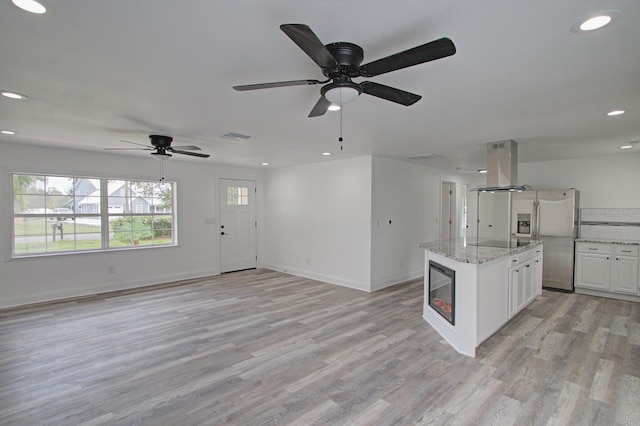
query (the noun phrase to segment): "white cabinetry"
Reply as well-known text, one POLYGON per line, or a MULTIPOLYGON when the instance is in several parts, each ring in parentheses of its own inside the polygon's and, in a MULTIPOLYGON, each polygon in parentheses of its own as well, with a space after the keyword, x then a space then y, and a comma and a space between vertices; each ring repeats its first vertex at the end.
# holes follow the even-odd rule
POLYGON ((617 246, 613 246, 614 252, 611 261, 611 274, 610 278, 611 290, 615 292, 626 293, 635 295, 639 294, 638 271, 639 267, 638 246, 631 247, 617 246))
POLYGON ((529 250, 511 257, 510 261, 509 276, 509 319, 527 306, 534 298, 542 293, 542 246, 538 246, 535 250, 529 250))
POLYGON ((541 294, 542 283, 541 280, 542 275, 541 271, 542 265, 542 248, 538 247, 534 250, 529 250, 519 254, 510 258, 509 279, 508 283, 509 303, 509 319, 533 301, 535 297, 541 294))
POLYGON ((633 245, 583 242, 576 242, 576 263, 575 286, 578 293, 597 295, 628 300, 640 300, 639 282, 638 278, 639 270, 639 246, 633 245))

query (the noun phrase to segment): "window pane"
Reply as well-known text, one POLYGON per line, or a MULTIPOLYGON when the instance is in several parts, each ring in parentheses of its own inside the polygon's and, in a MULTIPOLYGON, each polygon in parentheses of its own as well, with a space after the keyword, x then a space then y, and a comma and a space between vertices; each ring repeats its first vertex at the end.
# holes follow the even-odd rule
POLYGON ((47 252, 66 251, 72 251, 76 249, 74 231, 75 225, 73 221, 65 223, 66 222, 49 219, 48 223, 49 227, 48 231, 47 246, 47 252))
POLYGON ((132 232, 132 217, 113 216, 109 218, 109 247, 121 247, 133 245, 131 234, 132 232))
POLYGON ((153 183, 153 190, 151 196, 151 205, 153 206, 152 210, 153 212, 168 213, 172 212, 173 200, 173 183, 166 183, 153 183))
POLYGON ((231 187, 227 187, 227 205, 237 205, 238 201, 237 191, 235 190, 238 188, 231 187))
POLYGON ((14 211, 13 224, 13 252, 15 256, 89 250, 103 250, 111 248, 141 246, 174 245, 172 209, 175 183, 171 182, 115 180, 92 178, 14 174, 12 195, 14 211), (101 184, 105 181, 109 194, 101 194, 101 184), (109 221, 108 229, 102 229, 102 221, 109 221), (101 207, 106 202, 109 211, 103 213, 101 207))
POLYGON ((77 218, 75 222, 76 248, 78 250, 93 250, 102 248, 101 220, 99 216, 92 217, 85 217, 77 218))
POLYGON ((21 217, 19 218, 14 218, 14 253, 19 254, 27 254, 37 252, 43 252, 46 248, 46 220, 43 218, 27 218, 21 217))
POLYGON ((13 190, 14 194, 44 194, 45 190, 45 185, 44 184, 45 180, 45 176, 31 175, 25 175, 13 174, 13 190))
POLYGON ((44 194, 38 195, 34 195, 14 194, 14 214, 45 214, 45 198, 44 194))
POLYGON ((248 205, 248 187, 227 187, 227 205, 248 205))
POLYGON ((79 199, 77 207, 77 214, 100 214, 100 205, 101 199, 100 201, 99 191, 95 191, 98 193, 97 196, 89 196, 82 198, 76 197, 76 199, 79 199))
POLYGON ((154 244, 169 244, 173 243, 173 225, 171 216, 158 217, 158 216, 154 218, 152 226, 153 226, 153 232, 154 244))

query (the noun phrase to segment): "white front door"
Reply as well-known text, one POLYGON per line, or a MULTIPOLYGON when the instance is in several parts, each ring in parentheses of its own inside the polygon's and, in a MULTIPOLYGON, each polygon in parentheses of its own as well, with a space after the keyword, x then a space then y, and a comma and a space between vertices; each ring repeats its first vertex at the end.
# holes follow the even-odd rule
POLYGON ((257 267, 257 230, 255 201, 256 197, 255 188, 255 181, 228 179, 220 179, 220 195, 219 204, 220 214, 219 231, 220 237, 221 273, 253 268, 257 267))

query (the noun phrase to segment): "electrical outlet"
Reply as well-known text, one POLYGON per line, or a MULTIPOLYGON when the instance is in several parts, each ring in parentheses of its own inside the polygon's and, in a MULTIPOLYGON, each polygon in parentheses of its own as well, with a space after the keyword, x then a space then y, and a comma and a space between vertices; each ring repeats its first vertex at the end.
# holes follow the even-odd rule
POLYGON ((113 265, 109 265, 108 268, 108 274, 112 274, 115 273, 115 266, 113 265))

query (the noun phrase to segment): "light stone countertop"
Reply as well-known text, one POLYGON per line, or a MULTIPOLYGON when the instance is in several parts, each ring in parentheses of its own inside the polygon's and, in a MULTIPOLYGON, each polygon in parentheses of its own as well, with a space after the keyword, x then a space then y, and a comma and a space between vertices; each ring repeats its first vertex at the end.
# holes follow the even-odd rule
POLYGON ((517 246, 514 241, 514 246, 508 248, 496 247, 478 246, 475 239, 471 240, 457 239, 459 240, 441 240, 417 244, 421 248, 436 253, 462 263, 481 264, 501 257, 508 256, 527 250, 535 246, 542 244, 542 241, 530 240, 528 245, 517 246))
POLYGON ((640 240, 624 240, 608 238, 579 238, 575 240, 576 242, 599 243, 613 244, 628 245, 640 245, 640 240))

